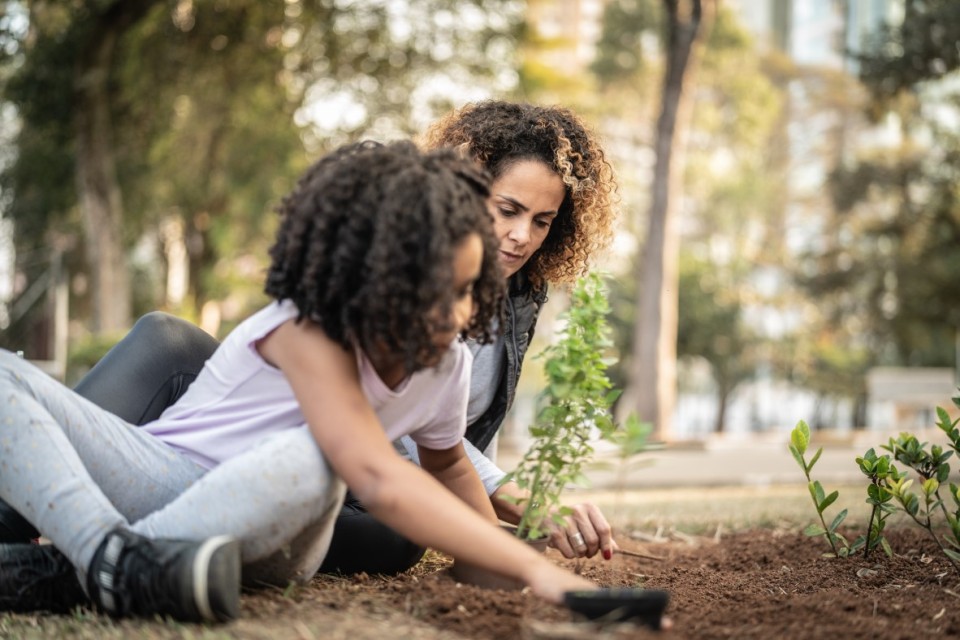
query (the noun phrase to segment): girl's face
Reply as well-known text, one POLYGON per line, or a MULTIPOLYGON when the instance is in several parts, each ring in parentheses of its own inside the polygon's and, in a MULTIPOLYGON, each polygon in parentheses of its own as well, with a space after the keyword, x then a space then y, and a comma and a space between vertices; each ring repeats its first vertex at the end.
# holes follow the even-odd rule
POLYGON ((540 160, 520 160, 512 165, 492 183, 490 203, 494 219, 494 229, 499 242, 499 258, 504 274, 508 278, 520 270, 542 245, 565 197, 566 189, 559 175, 540 160))
POLYGON ((443 331, 438 331, 434 337, 434 345, 444 349, 449 346, 468 325, 474 313, 473 298, 473 288, 481 273, 483 253, 483 244, 479 235, 471 232, 455 249, 452 268, 453 272, 452 282, 455 289, 453 304, 450 311, 450 316, 447 321, 439 324, 448 325, 443 331))

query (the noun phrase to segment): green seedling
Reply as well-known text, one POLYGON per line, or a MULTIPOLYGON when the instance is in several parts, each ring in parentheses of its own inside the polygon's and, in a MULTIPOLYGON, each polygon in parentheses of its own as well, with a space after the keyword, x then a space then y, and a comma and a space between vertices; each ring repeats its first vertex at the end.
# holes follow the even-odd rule
MULTIPOLYGON (((957 485, 949 483, 950 509, 944 508, 945 516, 950 528, 950 536, 944 536, 945 540, 952 548, 943 547, 944 553, 955 562, 960 562, 960 489, 957 485)), ((958 425, 960 418, 951 421, 948 413, 943 409, 937 406, 937 413, 938 419, 937 426, 948 438, 950 447, 960 456, 960 429, 958 425)), ((952 402, 960 409, 960 397, 953 397, 952 402)))
POLYGON ((848 510, 844 509, 827 525, 824 514, 827 508, 835 502, 839 495, 839 491, 834 491, 827 495, 819 481, 811 479, 811 472, 814 466, 821 456, 823 449, 819 448, 808 463, 805 458, 805 454, 809 445, 810 437, 809 426, 801 419, 791 433, 791 439, 789 447, 792 455, 803 470, 808 483, 808 488, 820 521, 820 526, 814 523, 807 526, 804 530, 804 534, 810 537, 822 536, 828 541, 833 554, 826 554, 838 557, 845 557, 849 555, 855 550, 841 534, 837 533, 837 529, 847 516, 848 510))
MULTIPOLYGON (((810 473, 822 452, 821 447, 808 464, 805 455, 809 442, 809 429, 802 420, 791 433, 790 451, 804 471, 821 524, 811 524, 803 531, 809 536, 825 536, 835 556, 846 557, 863 546, 865 557, 879 545, 889 556, 893 553, 883 534, 886 521, 891 513, 902 511, 916 524, 928 532, 956 571, 960 574, 960 487, 947 481, 950 475, 949 461, 955 453, 960 454, 960 419, 952 420, 944 409, 937 407, 938 427, 949 438, 948 450, 941 446, 921 442, 912 434, 904 433, 881 447, 890 453, 878 456, 872 448, 855 461, 869 481, 866 503, 871 505, 871 514, 866 534, 859 536, 851 546, 835 531, 846 516, 845 509, 827 526, 823 512, 838 498, 838 491, 826 495, 820 483, 811 479, 810 473), (919 492, 912 490, 916 480, 908 478, 907 470, 899 471, 894 465, 894 461, 917 474, 919 492), (941 515, 949 531, 940 537, 936 532, 942 528, 941 515), (949 489, 946 499, 941 495, 949 489)), ((954 397, 953 403, 960 408, 960 397, 954 397)))
POLYGON ((870 482, 867 488, 867 503, 871 505, 871 513, 866 534, 858 537, 852 546, 854 550, 864 545, 864 558, 868 557, 870 552, 879 544, 888 556, 892 556, 892 550, 883 533, 887 517, 897 510, 893 504, 893 494, 886 488, 885 484, 889 478, 899 478, 899 473, 892 464, 889 455, 877 456, 872 447, 861 457, 856 458, 857 463, 870 482))
POLYGON ((938 492, 940 484, 936 478, 928 478, 920 484, 920 495, 910 490, 914 481, 902 476, 895 480, 889 479, 887 483, 887 487, 901 507, 915 523, 925 529, 944 553, 957 572, 960 573, 960 558, 955 550, 946 547, 934 530, 934 512, 943 505, 938 492))
POLYGON ((609 410, 620 392, 614 390, 605 372, 609 363, 603 353, 612 346, 606 316, 610 309, 600 277, 593 274, 578 281, 572 292, 570 307, 564 315, 565 325, 557 340, 536 357, 545 360, 546 388, 540 397, 536 421, 530 430, 534 442, 515 469, 503 481, 514 481, 529 496, 513 502, 524 506, 517 534, 527 539, 534 539, 547 534, 547 525, 551 520, 561 527, 572 510, 560 504, 562 491, 569 485, 587 485, 583 470, 595 451, 591 443, 595 432, 606 439, 617 429, 609 410))

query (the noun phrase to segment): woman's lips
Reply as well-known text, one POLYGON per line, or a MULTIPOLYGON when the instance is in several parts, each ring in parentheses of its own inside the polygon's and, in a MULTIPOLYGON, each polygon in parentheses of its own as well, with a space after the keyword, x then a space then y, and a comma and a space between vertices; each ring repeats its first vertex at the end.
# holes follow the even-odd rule
POLYGON ((511 265, 521 264, 523 261, 523 254, 518 254, 512 253, 501 250, 499 251, 501 263, 502 262, 506 264, 511 265))

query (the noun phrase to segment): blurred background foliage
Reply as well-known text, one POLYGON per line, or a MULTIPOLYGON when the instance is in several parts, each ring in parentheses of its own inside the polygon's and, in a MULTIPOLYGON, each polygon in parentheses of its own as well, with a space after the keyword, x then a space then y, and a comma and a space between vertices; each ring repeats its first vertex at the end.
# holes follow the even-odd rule
MULTIPOLYGON (((566 105, 582 113, 602 136, 621 183, 622 221, 617 243, 602 265, 608 271, 620 362, 613 376, 626 386, 635 331, 634 321, 667 37, 662 0, 291 0, 258 3, 253 0, 19 0, 3 2, 0 18, 0 345, 44 360, 55 356, 57 284, 70 302, 66 335, 77 362, 92 363, 141 313, 160 308, 192 319, 219 336, 263 302, 261 282, 275 221, 271 210, 310 161, 341 142, 367 137, 384 140, 415 135, 437 116, 468 101, 492 96, 566 105)), ((724 431, 729 403, 749 384, 788 384, 816 398, 810 425, 865 424, 868 370, 883 365, 956 368, 960 322, 960 83, 957 78, 960 4, 949 0, 891 0, 877 24, 851 38, 854 0, 763 2, 774 28, 759 31, 749 3, 720 0, 694 83, 685 88, 693 98, 678 219, 679 253, 678 387, 684 393, 711 397, 710 431, 724 431), (835 28, 832 64, 798 55, 798 17, 804 6, 826 12, 835 28)))

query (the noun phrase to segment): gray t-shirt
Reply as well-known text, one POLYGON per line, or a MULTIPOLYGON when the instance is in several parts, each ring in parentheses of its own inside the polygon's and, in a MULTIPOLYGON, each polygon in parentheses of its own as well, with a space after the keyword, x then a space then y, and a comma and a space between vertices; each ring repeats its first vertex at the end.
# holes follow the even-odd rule
POLYGON ((501 334, 493 343, 482 345, 473 340, 469 340, 465 343, 473 355, 473 363, 471 370, 470 390, 467 411, 467 424, 473 424, 488 409, 494 398, 504 373, 504 359, 503 338, 501 334))

